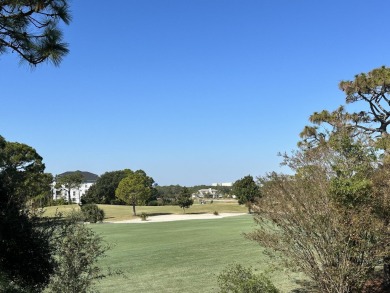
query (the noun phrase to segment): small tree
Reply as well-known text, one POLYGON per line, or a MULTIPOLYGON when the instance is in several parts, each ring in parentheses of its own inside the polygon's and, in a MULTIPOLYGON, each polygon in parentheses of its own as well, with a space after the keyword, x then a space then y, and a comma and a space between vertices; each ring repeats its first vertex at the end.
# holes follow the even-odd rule
POLYGON ((186 208, 188 209, 193 203, 194 202, 189 191, 187 187, 183 187, 177 200, 178 205, 182 208, 184 213, 186 208))
POLYGON ((258 185, 254 181, 252 176, 248 175, 241 179, 236 181, 233 185, 233 187, 232 192, 237 196, 239 205, 245 204, 248 208, 248 212, 251 213, 251 206, 253 202, 254 202, 256 198, 260 197, 260 190, 258 185))
POLYGON ((116 197, 122 200, 128 204, 132 205, 133 209, 133 215, 136 216, 136 210, 135 206, 144 204, 149 197, 151 196, 152 192, 152 187, 148 176, 136 171, 131 173, 125 178, 121 180, 115 192, 116 197))

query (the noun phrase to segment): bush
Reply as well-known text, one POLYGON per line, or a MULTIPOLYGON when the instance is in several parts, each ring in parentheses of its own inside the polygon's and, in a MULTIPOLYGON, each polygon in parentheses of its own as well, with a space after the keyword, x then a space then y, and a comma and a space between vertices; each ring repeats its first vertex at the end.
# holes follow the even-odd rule
POLYGON ((268 278, 263 275, 257 275, 253 273, 251 268, 246 268, 238 264, 236 264, 226 268, 218 277, 218 282, 220 290, 220 293, 279 293, 279 291, 272 283, 268 278))
POLYGON ((144 212, 143 212, 138 216, 140 217, 142 221, 146 221, 148 217, 148 214, 144 212))
POLYGON ((214 213, 212 213, 216 216, 218 216, 219 215, 218 211, 214 211, 214 213))
POLYGON ((84 217, 84 221, 94 223, 103 221, 105 215, 103 210, 99 208, 98 207, 97 205, 93 204, 89 204, 85 205, 82 205, 81 208, 82 213, 84 217))

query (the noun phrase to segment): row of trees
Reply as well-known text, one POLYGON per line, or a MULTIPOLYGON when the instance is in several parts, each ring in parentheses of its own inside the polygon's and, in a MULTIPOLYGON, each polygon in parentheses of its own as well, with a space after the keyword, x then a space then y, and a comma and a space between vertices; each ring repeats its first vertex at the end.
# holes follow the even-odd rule
MULTIPOLYGON (((259 224, 257 229, 247 236, 281 257, 289 267, 297 269, 310 279, 304 287, 311 292, 349 293, 354 292, 373 292, 380 287, 383 293, 390 288, 390 154, 390 137, 386 128, 390 123, 390 68, 382 67, 365 74, 358 74, 353 81, 342 81, 339 86, 346 94, 346 103, 364 102, 362 106, 368 106, 368 110, 349 114, 343 106, 333 111, 316 112, 310 118, 312 125, 306 126, 302 132, 298 150, 290 154, 282 154, 284 164, 292 170, 292 174, 278 174, 273 172, 259 178, 258 193, 256 200, 248 202, 255 213, 255 221, 259 224), (377 289, 373 288, 372 284, 379 284, 377 289), (383 270, 377 271, 381 265, 383 270)), ((236 188, 245 181, 251 182, 249 177, 236 183, 236 188)))

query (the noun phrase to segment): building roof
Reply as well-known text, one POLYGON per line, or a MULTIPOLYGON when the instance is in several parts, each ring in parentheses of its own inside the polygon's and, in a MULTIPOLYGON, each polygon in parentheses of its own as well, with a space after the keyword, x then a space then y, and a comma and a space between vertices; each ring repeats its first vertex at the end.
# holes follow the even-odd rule
POLYGON ((85 171, 81 171, 77 170, 78 171, 68 171, 61 174, 57 175, 59 177, 70 174, 78 172, 82 174, 84 178, 83 177, 83 182, 86 183, 95 183, 99 176, 93 173, 85 171))

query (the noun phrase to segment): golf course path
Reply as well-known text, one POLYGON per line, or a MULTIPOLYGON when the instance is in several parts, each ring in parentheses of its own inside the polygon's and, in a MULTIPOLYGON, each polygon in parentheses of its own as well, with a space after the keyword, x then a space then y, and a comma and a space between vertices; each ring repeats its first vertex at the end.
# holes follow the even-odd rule
POLYGON ((112 221, 105 221, 105 223, 140 223, 161 222, 178 221, 182 220, 213 219, 219 219, 227 217, 244 215, 247 213, 220 213, 219 215, 209 214, 175 214, 163 215, 149 216, 146 221, 142 221, 141 218, 131 219, 132 220, 112 221))

